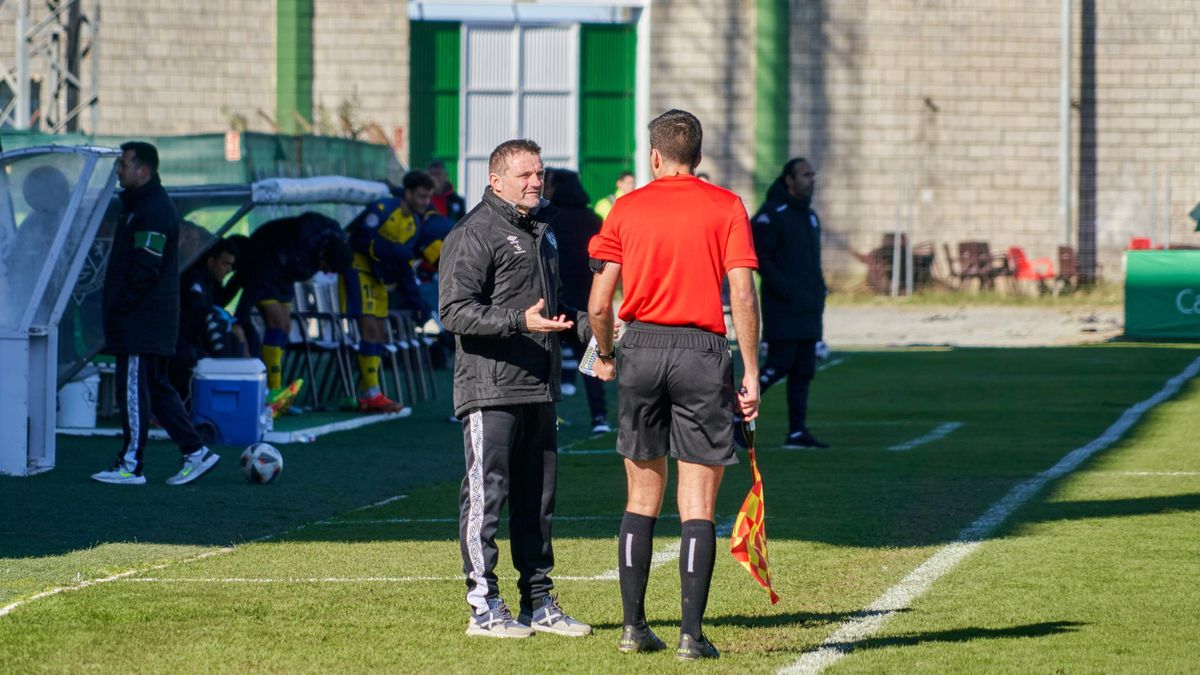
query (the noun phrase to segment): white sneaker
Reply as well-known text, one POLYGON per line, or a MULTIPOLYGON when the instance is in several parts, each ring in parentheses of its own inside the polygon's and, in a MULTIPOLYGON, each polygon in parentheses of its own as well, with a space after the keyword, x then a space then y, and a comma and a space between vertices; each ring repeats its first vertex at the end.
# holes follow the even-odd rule
POLYGON ((193 453, 183 456, 182 467, 178 473, 165 481, 169 485, 183 485, 194 481, 205 473, 218 463, 221 458, 206 447, 203 447, 193 453))
POLYGON ((592 634, 592 627, 567 615, 558 605, 557 596, 551 595, 536 601, 532 614, 526 614, 523 610, 518 619, 520 624, 528 627, 537 632, 545 632, 570 637, 583 637, 592 634))
POLYGON ((500 638, 528 638, 534 634, 534 629, 515 620, 507 606, 500 598, 488 600, 489 610, 479 613, 473 614, 468 623, 466 635, 500 638))
POLYGON ((119 461, 107 470, 92 474, 91 478, 96 481, 112 484, 137 485, 142 485, 147 483, 146 479, 143 475, 134 473, 131 468, 126 466, 125 462, 119 461))
POLYGON ((561 383, 561 391, 562 395, 567 396, 573 396, 577 393, 577 389, 576 385, 569 383, 561 383))
POLYGON ((607 422, 605 418, 598 417, 593 420, 592 434, 602 434, 611 432, 612 428, 607 422))

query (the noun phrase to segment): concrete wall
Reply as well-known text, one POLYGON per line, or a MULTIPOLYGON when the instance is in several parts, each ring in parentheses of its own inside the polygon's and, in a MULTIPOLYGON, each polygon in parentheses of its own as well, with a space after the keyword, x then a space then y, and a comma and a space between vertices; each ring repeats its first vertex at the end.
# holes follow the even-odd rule
MULTIPOLYGON (((1052 255, 1060 237, 1058 205, 1059 4, 1025 0, 997 4, 986 0, 796 0, 792 9, 792 151, 809 156, 819 171, 817 204, 826 225, 828 274, 845 281, 861 278, 866 268, 849 253, 871 250, 895 224, 898 199, 912 209, 916 241, 946 242, 985 238, 996 248, 1021 245, 1034 257, 1052 255)), ((1073 232, 1082 218, 1095 224, 1104 279, 1121 281, 1120 249, 1134 234, 1151 234, 1151 174, 1158 168, 1160 201, 1165 199, 1165 175, 1170 172, 1173 185, 1171 215, 1173 242, 1200 244, 1185 213, 1197 199, 1198 170, 1191 158, 1200 139, 1200 90, 1195 86, 1200 66, 1199 6, 1187 0, 1164 0, 1154 3, 1075 1, 1073 99, 1080 104, 1073 113, 1073 232), (1081 59, 1084 35, 1095 36, 1094 59, 1081 59), (1080 122, 1095 120, 1084 134, 1084 167, 1080 167, 1080 122), (1081 69, 1093 68, 1088 93, 1081 98, 1081 69)), ((1165 233, 1166 205, 1159 207, 1159 225, 1165 233)))
POLYGON ((702 2, 683 0, 660 0, 653 3, 651 13, 651 45, 650 114, 651 118, 671 108, 685 109, 697 115, 704 127, 704 159, 698 171, 709 173, 714 182, 741 194, 752 211, 757 203, 753 198, 754 124, 754 0, 706 0, 702 2))
POLYGON ((314 117, 334 125, 333 133, 340 133, 343 126, 339 118, 339 109, 349 102, 353 111, 352 124, 357 128, 368 124, 377 125, 378 129, 359 136, 365 140, 392 142, 397 139, 397 128, 402 142, 403 160, 407 161, 407 130, 409 87, 409 26, 406 3, 401 1, 375 2, 368 0, 314 0, 313 38, 314 80, 313 85, 314 117))
POLYGON ((100 124, 98 134, 153 135, 217 132, 229 129, 229 115, 244 115, 251 130, 270 130, 269 124, 257 114, 258 109, 273 117, 275 113, 275 18, 273 2, 246 2, 242 0, 105 0, 102 7, 101 26, 100 124))

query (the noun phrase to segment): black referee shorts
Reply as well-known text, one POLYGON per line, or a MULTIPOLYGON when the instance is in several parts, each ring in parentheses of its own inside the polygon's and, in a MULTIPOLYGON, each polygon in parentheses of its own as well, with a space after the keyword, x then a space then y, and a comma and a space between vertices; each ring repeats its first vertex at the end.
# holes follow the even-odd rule
POLYGON ((619 428, 617 450, 622 456, 639 461, 655 459, 668 454, 680 461, 709 465, 729 465, 737 463, 732 437, 731 413, 734 401, 732 362, 728 342, 725 337, 699 328, 632 322, 625 328, 618 353, 619 428))

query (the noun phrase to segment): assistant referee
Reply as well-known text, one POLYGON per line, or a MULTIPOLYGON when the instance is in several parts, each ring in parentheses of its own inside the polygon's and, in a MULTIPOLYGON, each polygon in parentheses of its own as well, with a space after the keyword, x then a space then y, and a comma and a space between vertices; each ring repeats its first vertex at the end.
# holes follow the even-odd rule
POLYGON ((672 109, 650 122, 650 160, 654 181, 618 200, 588 249, 596 275, 589 300, 589 316, 600 353, 594 370, 599 378, 612 381, 620 370, 618 451, 625 459, 628 499, 619 534, 618 552, 624 628, 619 647, 622 652, 658 651, 666 646, 649 628, 643 608, 651 561, 653 530, 661 507, 667 476, 667 455, 676 458, 679 474, 677 499, 682 525, 680 560, 682 621, 676 657, 685 660, 719 657, 719 652, 704 635, 701 626, 709 592, 715 555, 714 504, 725 466, 737 463, 728 416, 735 403, 731 355, 725 332, 721 298, 722 277, 730 279, 732 311, 745 372, 736 404, 746 419, 756 418, 759 404, 758 307, 752 276, 757 260, 746 210, 738 196, 692 175, 701 158, 702 130, 699 120, 688 112, 672 109), (612 298, 619 281, 625 291, 619 317, 626 322, 619 357, 614 350, 612 298))

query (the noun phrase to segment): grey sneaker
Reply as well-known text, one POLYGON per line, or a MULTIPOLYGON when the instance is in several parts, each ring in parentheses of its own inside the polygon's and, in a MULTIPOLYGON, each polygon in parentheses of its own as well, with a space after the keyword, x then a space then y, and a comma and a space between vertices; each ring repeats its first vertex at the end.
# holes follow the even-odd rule
POLYGON ((528 614, 523 610, 518 620, 522 624, 528 626, 533 630, 539 632, 544 632, 571 637, 580 637, 590 635, 592 631, 591 626, 576 620, 566 614, 558 605, 557 596, 549 595, 535 601, 532 614, 528 614))
POLYGON ((717 659, 720 655, 719 651, 702 634, 697 638, 687 634, 681 634, 679 643, 675 655, 678 660, 691 661, 702 659, 717 659))
POLYGON ((618 650, 623 653, 644 653, 660 651, 666 648, 666 644, 647 626, 639 628, 633 625, 625 625, 620 640, 618 650))
POLYGON ((502 599, 497 598, 488 600, 489 610, 473 614, 470 619, 466 631, 467 636, 481 636, 499 638, 529 638, 535 633, 532 628, 515 620, 509 609, 502 599))
POLYGON ((187 484, 194 481, 208 471, 218 463, 221 458, 206 447, 203 447, 193 453, 183 456, 181 469, 178 473, 166 480, 166 484, 174 486, 187 484))
POLYGON ((101 482, 113 484, 134 485, 142 485, 146 483, 146 478, 142 475, 136 473, 122 461, 118 461, 111 467, 107 470, 90 475, 92 479, 101 482))

